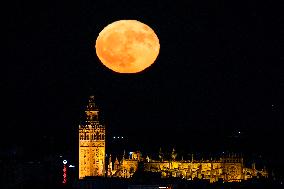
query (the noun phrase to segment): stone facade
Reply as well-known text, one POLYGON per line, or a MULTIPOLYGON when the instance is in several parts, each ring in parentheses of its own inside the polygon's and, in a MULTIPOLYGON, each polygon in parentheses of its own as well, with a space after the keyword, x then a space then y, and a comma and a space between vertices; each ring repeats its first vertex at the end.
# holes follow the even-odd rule
MULTIPOLYGON (((135 159, 136 154, 141 154, 138 152, 133 152, 134 156, 130 156, 128 159, 123 158, 120 162, 116 159, 114 168, 108 174, 108 176, 130 178, 137 169, 138 167, 138 162, 143 161, 144 171, 156 172, 160 173, 162 178, 173 177, 177 177, 189 180, 200 179, 207 179, 212 183, 217 181, 221 179, 225 182, 239 182, 250 179, 254 177, 268 177, 268 173, 265 169, 261 170, 256 170, 255 165, 252 166, 252 168, 248 168, 244 167, 243 158, 234 154, 222 157, 217 160, 194 160, 193 158, 190 160, 175 160, 176 155, 171 157, 175 159, 167 160, 154 160, 147 157, 144 159, 141 157, 135 159)), ((109 167, 113 166, 110 162, 109 167)))

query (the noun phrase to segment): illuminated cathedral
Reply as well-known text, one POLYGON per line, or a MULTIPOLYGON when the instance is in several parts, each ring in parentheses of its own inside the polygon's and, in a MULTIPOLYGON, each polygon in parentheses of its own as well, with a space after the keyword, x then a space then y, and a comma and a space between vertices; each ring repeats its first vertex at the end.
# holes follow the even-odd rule
POLYGON ((253 178, 268 178, 268 171, 264 168, 261 170, 257 170, 254 162, 250 168, 245 167, 243 158, 239 155, 235 154, 228 154, 221 157, 217 159, 203 160, 195 160, 193 157, 189 160, 176 160, 177 154, 173 148, 173 150, 170 158, 166 159, 159 153, 159 159, 151 159, 150 157, 142 158, 141 153, 139 152, 130 152, 128 158, 123 157, 120 162, 116 157, 114 164, 110 160, 108 166, 108 171, 107 176, 112 177, 117 177, 130 178, 135 172, 138 168, 139 161, 143 163, 144 171, 160 173, 162 179, 163 178, 175 177, 189 180, 204 179, 208 180, 212 183, 221 180, 225 182, 239 182, 253 178))
POLYGON ((99 121, 98 115, 99 111, 94 102, 94 96, 90 96, 88 104, 85 111, 85 119, 79 126, 79 179, 82 179, 87 176, 103 176, 112 177, 131 178, 138 169, 138 164, 142 162, 144 171, 160 173, 161 178, 176 177, 189 180, 202 179, 207 179, 212 183, 221 179, 225 182, 239 182, 253 178, 268 177, 267 169, 257 170, 254 163, 250 168, 245 167, 243 157, 236 154, 231 154, 225 155, 217 159, 203 160, 195 160, 193 156, 188 160, 177 160, 178 153, 173 149, 169 158, 165 158, 160 148, 157 159, 153 159, 149 157, 143 157, 140 151, 126 153, 125 151, 120 161, 117 157, 114 158, 109 154, 107 164, 105 164, 106 157, 105 148, 105 128, 99 121))

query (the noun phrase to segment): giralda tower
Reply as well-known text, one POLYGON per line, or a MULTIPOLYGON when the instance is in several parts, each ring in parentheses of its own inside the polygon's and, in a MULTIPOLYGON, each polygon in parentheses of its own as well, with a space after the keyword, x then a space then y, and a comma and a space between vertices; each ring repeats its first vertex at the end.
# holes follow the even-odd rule
POLYGON ((79 179, 83 179, 86 176, 105 176, 105 127, 100 124, 98 117, 99 111, 95 104, 94 100, 94 96, 90 96, 88 104, 85 111, 85 118, 83 122, 79 126, 79 179))

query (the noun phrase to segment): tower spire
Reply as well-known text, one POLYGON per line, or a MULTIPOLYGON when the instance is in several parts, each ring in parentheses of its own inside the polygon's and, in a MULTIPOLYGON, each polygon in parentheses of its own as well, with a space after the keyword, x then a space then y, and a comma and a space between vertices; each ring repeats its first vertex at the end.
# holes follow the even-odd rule
POLYGON ((124 149, 123 156, 123 162, 125 160, 126 152, 124 149))
POLYGON ((110 153, 109 160, 109 165, 112 161, 111 154, 110 153))
POLYGON ((159 153, 159 160, 162 161, 163 161, 163 157, 162 148, 160 146, 159 153))
POLYGON ((177 156, 177 153, 175 152, 175 148, 173 148, 171 156, 171 157, 174 162, 177 156))

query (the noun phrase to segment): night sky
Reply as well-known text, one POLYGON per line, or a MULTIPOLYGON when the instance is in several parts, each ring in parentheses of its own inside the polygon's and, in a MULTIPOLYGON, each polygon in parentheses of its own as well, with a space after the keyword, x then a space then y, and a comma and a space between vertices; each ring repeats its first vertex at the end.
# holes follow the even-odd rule
POLYGON ((169 151, 174 147, 181 152, 208 152, 235 151, 265 156, 273 164, 279 163, 282 156, 280 148, 283 123, 283 75, 280 69, 275 68, 271 78, 271 59, 273 48, 268 51, 264 49, 269 45, 264 33, 266 18, 263 13, 264 5, 256 1, 230 3, 223 1, 158 1, 104 1, 56 2, 43 3, 15 2, 8 7, 6 33, 4 43, 6 48, 1 63, 1 143, 2 148, 21 149, 25 155, 29 154, 67 153, 77 155, 77 130, 89 95, 95 95, 97 104, 101 111, 101 119, 107 129, 109 151, 114 149, 118 143, 128 150, 158 151, 160 146, 169 151), (121 19, 131 19, 138 20, 150 26, 156 33, 160 41, 160 53, 155 63, 149 68, 138 74, 117 74, 102 65, 96 55, 94 45, 99 32, 108 24, 121 19), (113 141, 112 136, 124 136, 124 141, 113 141), (33 149, 42 146, 38 152, 33 149))

